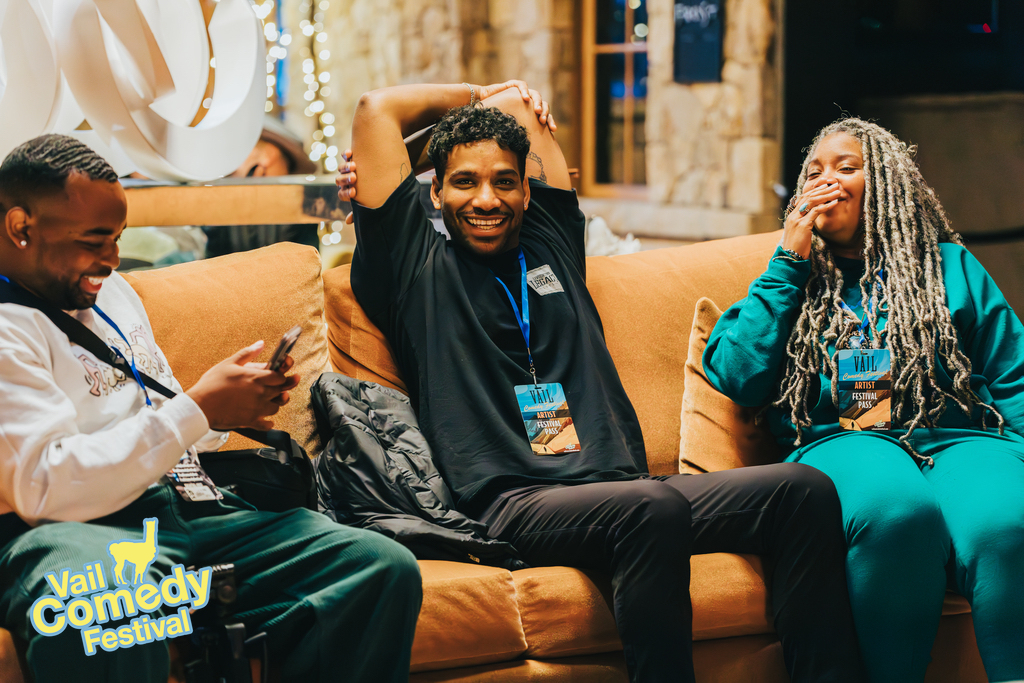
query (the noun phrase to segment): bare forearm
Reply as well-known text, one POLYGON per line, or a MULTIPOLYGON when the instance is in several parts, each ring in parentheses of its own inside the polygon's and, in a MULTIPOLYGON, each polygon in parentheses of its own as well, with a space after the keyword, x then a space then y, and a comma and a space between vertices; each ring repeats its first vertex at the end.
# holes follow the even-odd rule
MULTIPOLYGON (((352 152, 345 160, 358 159, 360 179, 358 197, 351 188, 354 183, 354 163, 345 165, 339 174, 339 197, 356 201, 366 208, 379 208, 397 187, 411 174, 426 170, 430 164, 424 153, 430 134, 414 135, 436 122, 450 109, 470 103, 471 88, 464 84, 445 85, 405 85, 373 91, 361 96, 354 118, 352 152)), ((488 106, 493 106, 513 116, 525 126, 531 140, 531 153, 527 162, 527 175, 538 178, 556 188, 570 189, 570 181, 564 158, 551 132, 556 127, 547 104, 536 91, 530 91, 524 81, 513 80, 485 86, 473 86, 473 93, 488 106)))
POLYGON ((410 135, 434 123, 451 108, 467 104, 470 100, 470 91, 464 84, 449 85, 410 85, 387 88, 366 93, 359 100, 353 122, 352 151, 360 166, 360 186, 358 200, 361 205, 373 208, 380 206, 400 183, 413 172, 412 167, 419 159, 412 160, 403 140, 410 135))
POLYGON ((436 122, 450 109, 470 103, 470 89, 462 84, 414 84, 384 88, 366 93, 359 99, 353 123, 353 145, 357 142, 360 125, 365 127, 367 123, 393 122, 403 139, 436 122))

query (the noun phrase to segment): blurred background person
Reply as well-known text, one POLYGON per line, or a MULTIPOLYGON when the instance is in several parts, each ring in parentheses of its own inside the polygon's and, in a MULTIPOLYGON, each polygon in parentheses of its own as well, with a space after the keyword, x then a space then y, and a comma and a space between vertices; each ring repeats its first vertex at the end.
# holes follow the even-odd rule
MULTIPOLYGON (((279 242, 288 241, 318 247, 317 224, 279 224, 224 226, 153 226, 133 228, 124 232, 119 243, 121 258, 120 272, 160 267, 254 249, 279 242)), ((298 136, 274 116, 266 115, 260 138, 243 163, 228 178, 253 178, 316 173, 318 167, 308 157, 298 136)), ((146 177, 134 172, 131 177, 141 179, 146 177)))
MULTIPOLYGON (((266 115, 261 137, 247 158, 230 177, 266 177, 316 173, 318 168, 304 151, 300 138, 274 116, 266 115)), ((317 230, 319 225, 315 224, 279 224, 224 226, 204 226, 203 231, 207 237, 206 256, 211 257, 254 249, 285 241, 300 243, 316 248, 319 244, 317 230)))

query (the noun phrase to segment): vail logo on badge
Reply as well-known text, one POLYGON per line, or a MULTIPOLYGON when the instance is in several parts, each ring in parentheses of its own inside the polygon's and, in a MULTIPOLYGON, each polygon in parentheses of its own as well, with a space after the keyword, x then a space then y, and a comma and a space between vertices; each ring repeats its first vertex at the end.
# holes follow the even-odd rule
POLYGON ((212 567, 205 567, 197 571, 186 571, 183 565, 177 564, 157 583, 147 580, 148 571, 158 556, 157 518, 146 518, 144 522, 144 537, 140 540, 121 540, 108 544, 108 553, 113 560, 112 575, 118 588, 108 589, 102 560, 83 565, 83 571, 60 570, 46 573, 45 578, 54 594, 36 599, 30 610, 30 620, 36 631, 45 636, 57 636, 69 625, 80 630, 85 654, 94 655, 98 646, 107 651, 192 633, 193 629, 190 611, 206 607, 210 596, 212 567), (175 613, 151 618, 149 614, 165 606, 178 609, 175 613), (126 617, 133 617, 127 624, 114 628, 103 628, 102 624, 120 620, 126 617), (126 574, 129 565, 133 571, 126 574))

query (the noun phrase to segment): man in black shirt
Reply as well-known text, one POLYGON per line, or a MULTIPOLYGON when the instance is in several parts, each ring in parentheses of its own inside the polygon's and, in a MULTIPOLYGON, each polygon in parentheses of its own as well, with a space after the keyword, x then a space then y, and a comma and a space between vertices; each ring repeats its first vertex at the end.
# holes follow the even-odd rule
POLYGON ((639 424, 607 349, 599 315, 585 285, 584 224, 545 104, 520 81, 495 85, 409 85, 363 94, 353 124, 353 148, 360 179, 355 189, 354 162, 339 177, 342 198, 354 198, 357 245, 351 274, 354 293, 364 310, 389 340, 439 469, 453 491, 460 510, 487 523, 492 534, 515 545, 527 563, 603 570, 612 573, 615 615, 632 681, 693 680, 688 563, 691 553, 732 552, 762 554, 771 580, 772 610, 793 681, 863 681, 847 596, 838 502, 830 480, 811 468, 788 463, 696 476, 650 477, 639 424), (430 193, 452 240, 434 230, 420 203, 412 158, 402 139, 434 123, 428 154, 436 172, 430 193))

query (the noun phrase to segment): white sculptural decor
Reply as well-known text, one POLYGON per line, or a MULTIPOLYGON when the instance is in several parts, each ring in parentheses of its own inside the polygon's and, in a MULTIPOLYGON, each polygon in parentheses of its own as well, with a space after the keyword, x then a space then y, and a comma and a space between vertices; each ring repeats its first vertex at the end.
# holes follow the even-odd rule
POLYGON ((265 48, 262 25, 248 0, 219 0, 207 30, 198 0, 0 0, 0 38, 6 78, 0 85, 0 158, 34 136, 51 131, 76 136, 110 161, 120 175, 137 170, 150 178, 187 181, 210 180, 230 173, 246 158, 260 136, 266 99, 265 48), (196 127, 189 126, 203 102, 211 64, 210 43, 216 56, 216 75, 207 113, 196 127))

